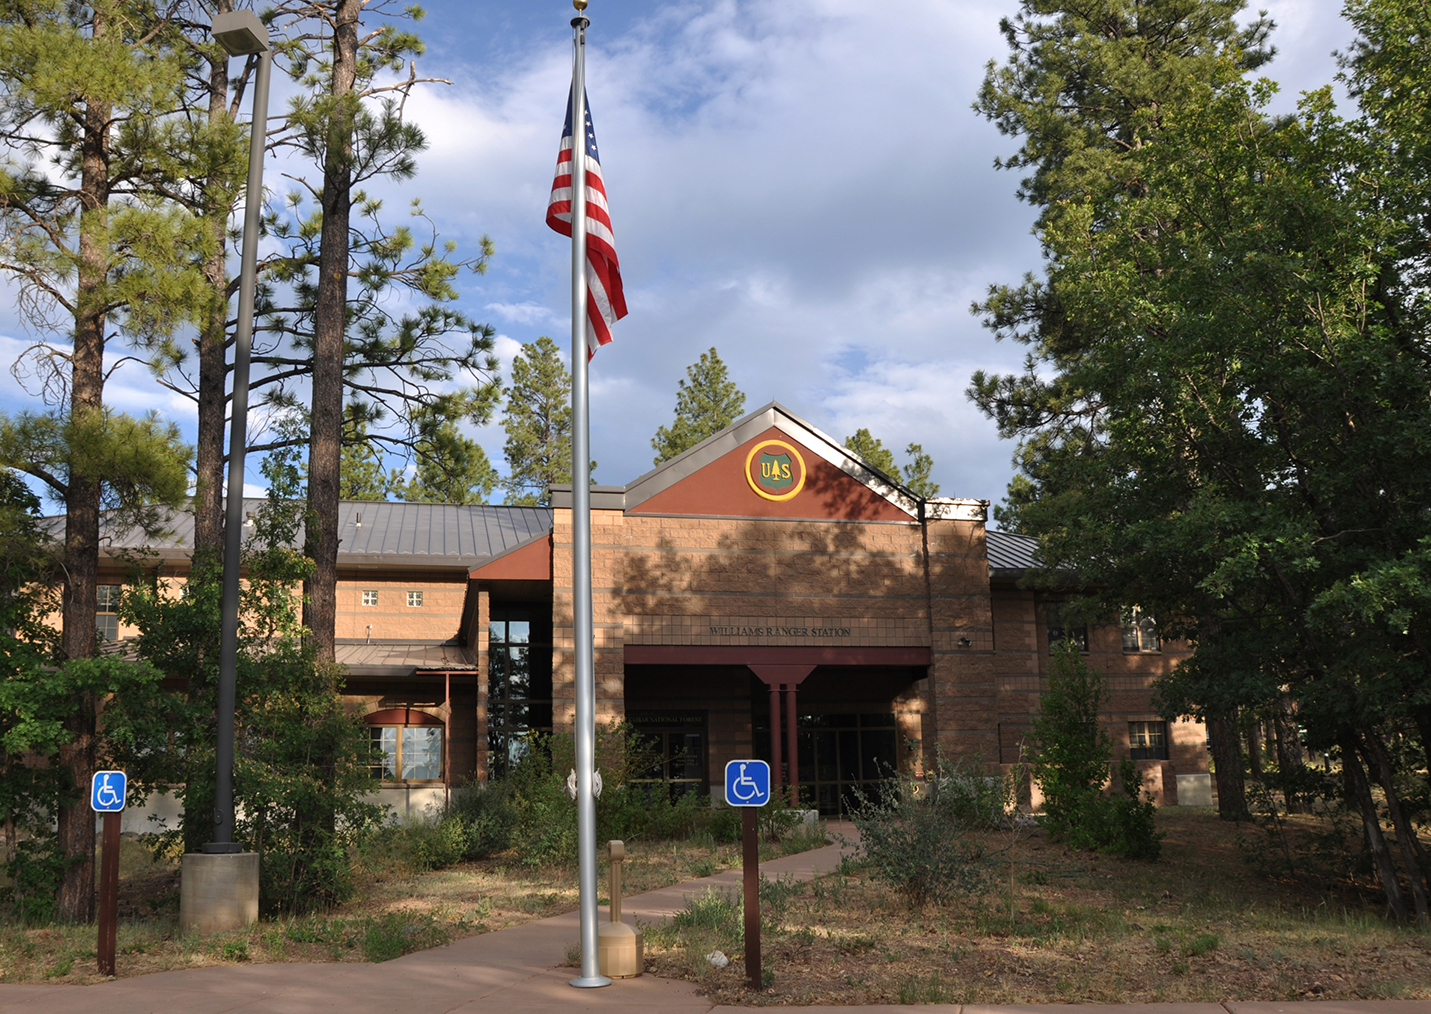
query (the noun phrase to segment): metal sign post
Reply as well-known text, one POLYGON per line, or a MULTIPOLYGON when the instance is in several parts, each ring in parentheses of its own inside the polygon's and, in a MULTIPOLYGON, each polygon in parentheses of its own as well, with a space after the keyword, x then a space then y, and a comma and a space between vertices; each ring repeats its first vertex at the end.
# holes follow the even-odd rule
POLYGON ((91 796, 92 810, 102 814, 102 838, 101 877, 98 912, 97 962, 99 974, 114 977, 117 933, 117 898, 121 820, 126 798, 127 779, 124 771, 96 771, 92 777, 91 796))
POLYGON ((760 941, 758 808, 769 803, 771 796, 771 769, 767 762, 755 758, 729 761, 725 770, 725 797, 728 805, 742 808, 743 866, 743 903, 745 931, 745 960, 749 989, 763 990, 763 980, 760 941))

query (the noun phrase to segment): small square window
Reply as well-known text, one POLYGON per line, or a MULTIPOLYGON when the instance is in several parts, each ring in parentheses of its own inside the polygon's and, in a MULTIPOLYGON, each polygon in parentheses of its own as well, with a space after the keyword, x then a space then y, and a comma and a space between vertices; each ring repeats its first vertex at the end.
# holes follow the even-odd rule
POLYGON ((1169 760, 1167 740, 1167 723, 1160 721, 1154 722, 1129 722, 1130 757, 1135 760, 1169 760))
POLYGON ((1161 646, 1156 621, 1152 616, 1144 612, 1138 606, 1123 609, 1122 622, 1122 630, 1123 650, 1128 653, 1155 652, 1160 651, 1161 646))
POLYGON ((423 592, 419 590, 417 591, 407 591, 407 605, 410 607, 421 607, 423 604, 423 592))
POLYGON ((1087 625, 1071 625, 1064 616, 1064 608, 1061 603, 1053 602, 1046 605, 1046 619, 1050 654, 1063 642, 1073 642, 1081 653, 1089 651, 1088 630, 1087 625))
POLYGON ((378 604, 378 590, 364 590, 362 593, 362 605, 366 607, 376 607, 378 604))

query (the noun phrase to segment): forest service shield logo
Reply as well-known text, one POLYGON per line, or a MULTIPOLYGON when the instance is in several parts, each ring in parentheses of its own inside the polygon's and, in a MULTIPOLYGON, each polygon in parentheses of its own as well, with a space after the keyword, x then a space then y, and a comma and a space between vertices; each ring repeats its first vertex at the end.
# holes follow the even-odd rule
POLYGON ((746 459, 745 468, 747 482, 757 495, 770 501, 786 501, 797 495, 803 487, 806 477, 806 466, 799 452, 790 444, 777 440, 767 440, 759 443, 752 449, 746 459))

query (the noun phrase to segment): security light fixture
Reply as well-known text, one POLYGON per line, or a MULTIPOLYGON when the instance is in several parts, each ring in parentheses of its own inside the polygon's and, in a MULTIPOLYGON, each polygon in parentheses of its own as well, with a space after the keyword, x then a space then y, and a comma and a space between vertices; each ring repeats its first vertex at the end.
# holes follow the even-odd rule
POLYGON ((250 10, 239 10, 216 15, 212 24, 212 33, 215 39, 231 56, 251 55, 269 51, 268 31, 254 12, 250 10))

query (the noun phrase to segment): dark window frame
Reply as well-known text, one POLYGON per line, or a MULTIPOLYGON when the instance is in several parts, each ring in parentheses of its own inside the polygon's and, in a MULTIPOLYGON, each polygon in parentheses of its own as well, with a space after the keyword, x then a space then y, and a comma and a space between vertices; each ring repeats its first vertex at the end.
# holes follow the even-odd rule
POLYGON ((1130 757, 1134 760, 1169 760, 1168 722, 1164 721, 1149 720, 1128 722, 1130 750, 1130 757))

